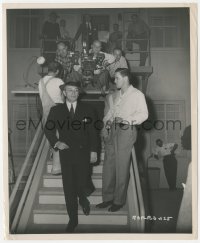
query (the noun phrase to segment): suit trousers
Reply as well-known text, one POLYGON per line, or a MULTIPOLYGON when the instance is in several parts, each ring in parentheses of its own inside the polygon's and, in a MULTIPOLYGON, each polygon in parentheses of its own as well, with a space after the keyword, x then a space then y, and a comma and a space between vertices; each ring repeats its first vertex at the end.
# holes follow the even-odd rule
POLYGON ((78 199, 79 197, 79 202, 80 204, 84 203, 85 200, 87 200, 85 192, 86 186, 89 170, 89 152, 84 150, 85 149, 66 149, 68 150, 64 150, 60 151, 60 159, 61 163, 62 179, 64 192, 67 211, 70 219, 74 220, 78 220, 78 199))
POLYGON ((127 191, 129 180, 130 170, 131 156, 131 152, 137 137, 136 126, 126 125, 113 124, 111 128, 110 133, 105 143, 105 158, 103 166, 103 186, 102 191, 103 197, 103 201, 108 201, 113 200, 113 204, 121 205, 125 204, 126 200, 127 191))

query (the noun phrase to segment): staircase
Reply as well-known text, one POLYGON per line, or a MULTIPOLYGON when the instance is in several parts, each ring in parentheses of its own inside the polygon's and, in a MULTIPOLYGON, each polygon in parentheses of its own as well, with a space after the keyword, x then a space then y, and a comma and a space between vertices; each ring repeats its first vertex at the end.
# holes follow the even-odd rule
MULTIPOLYGON (((41 126, 39 126, 26 157, 23 165, 11 195, 9 203, 10 209, 10 215, 14 215, 10 220, 10 232, 13 234, 42 234, 65 233, 66 226, 69 220, 65 204, 64 195, 61 176, 56 176, 51 174, 52 162, 50 159, 49 151, 50 145, 43 133, 41 126), (18 199, 18 192, 20 188, 20 184, 30 164, 30 161, 32 166, 25 185, 20 197, 18 199), (37 146, 37 153, 34 158, 32 163, 31 157, 34 152, 37 146)), ((133 220, 132 216, 144 216, 145 214, 144 202, 142 193, 140 180, 134 148, 132 150, 132 161, 130 169, 130 177, 127 195, 127 201, 123 208, 116 212, 109 212, 108 209, 98 209, 94 206, 102 201, 102 173, 103 161, 98 165, 93 166, 92 180, 96 189, 88 198, 92 207, 89 216, 84 215, 80 206, 78 210, 79 224, 76 228, 75 233, 140 233, 145 231, 145 220, 133 220)))
MULTIPOLYGON (((51 160, 47 159, 46 165, 41 179, 39 189, 37 193, 31 215, 30 216, 26 233, 65 233, 66 226, 69 220, 66 209, 63 188, 61 175, 57 176, 51 174, 52 162, 51 160)), ((79 206, 78 212, 79 224, 76 229, 75 233, 102 233, 100 232, 112 233, 116 232, 121 233, 130 232, 129 222, 128 217, 128 208, 127 203, 119 212, 108 212, 108 209, 98 209, 94 206, 102 201, 102 173, 103 161, 98 165, 93 167, 93 171, 92 180, 94 185, 96 189, 88 198, 90 202, 91 208, 90 215, 86 216, 83 212, 81 207, 79 206)))

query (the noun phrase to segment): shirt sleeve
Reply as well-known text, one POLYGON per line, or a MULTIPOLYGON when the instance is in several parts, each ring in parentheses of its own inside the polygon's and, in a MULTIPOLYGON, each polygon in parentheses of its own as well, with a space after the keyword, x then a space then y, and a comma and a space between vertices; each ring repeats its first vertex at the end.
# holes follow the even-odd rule
POLYGON ((127 62, 125 58, 123 56, 120 62, 122 62, 120 64, 120 68, 128 68, 127 62))
POLYGON ((138 105, 137 106, 137 110, 132 113, 134 114, 132 114, 125 119, 125 120, 129 122, 130 125, 139 125, 145 121, 146 119, 147 121, 148 115, 148 111, 146 101, 144 95, 141 93, 142 94, 138 95, 137 100, 138 105))
POLYGON ((115 58, 112 54, 104 53, 105 55, 105 59, 104 60, 109 62, 107 63, 111 63, 114 62, 115 58))

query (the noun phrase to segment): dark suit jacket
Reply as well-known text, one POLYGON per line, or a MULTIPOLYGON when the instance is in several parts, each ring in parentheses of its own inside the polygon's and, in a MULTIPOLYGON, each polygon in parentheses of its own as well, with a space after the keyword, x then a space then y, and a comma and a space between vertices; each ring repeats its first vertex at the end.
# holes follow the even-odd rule
POLYGON ((78 101, 73 120, 70 119, 70 114, 66 103, 62 104, 52 107, 48 116, 45 126, 44 131, 46 136, 53 148, 57 141, 65 142, 69 147, 69 149, 74 151, 82 149, 89 152, 94 151, 92 152, 97 152, 97 131, 94 125, 95 120, 95 116, 92 108, 85 104, 78 101), (57 138, 56 133, 57 129, 59 134, 59 139, 57 138))
POLYGON ((43 24, 42 34, 46 36, 46 38, 51 39, 61 38, 60 29, 60 28, 58 23, 52 23, 48 21, 45 21, 44 26, 43 24))
POLYGON ((81 34, 82 34, 82 42, 86 42, 87 47, 86 48, 88 52, 91 47, 91 45, 93 41, 98 39, 98 32, 96 27, 90 22, 91 24, 91 28, 88 27, 86 23, 85 21, 84 23, 80 24, 80 25, 75 35, 74 39, 77 40, 78 40, 81 34))

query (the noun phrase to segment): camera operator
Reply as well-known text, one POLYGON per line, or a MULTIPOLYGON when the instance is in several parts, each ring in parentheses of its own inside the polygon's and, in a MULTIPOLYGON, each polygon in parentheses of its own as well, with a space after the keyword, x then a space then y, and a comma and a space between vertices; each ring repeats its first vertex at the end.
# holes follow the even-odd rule
POLYGON ((65 43, 61 42, 57 44, 57 48, 55 61, 61 64, 63 68, 63 73, 61 78, 63 79, 72 78, 77 82, 81 82, 80 66, 79 65, 75 65, 72 60, 70 52, 68 51, 68 47, 65 43))
POLYGON ((103 55, 104 57, 102 64, 95 69, 94 72, 94 82, 96 82, 99 86, 103 94, 105 93, 105 92, 109 87, 109 73, 107 69, 106 68, 109 64, 114 62, 115 60, 114 56, 110 54, 103 52, 101 52, 101 48, 102 46, 100 41, 99 40, 95 40, 92 45, 91 47, 92 47, 90 51, 89 50, 89 55, 93 57, 93 59, 98 58, 99 55, 103 55))

